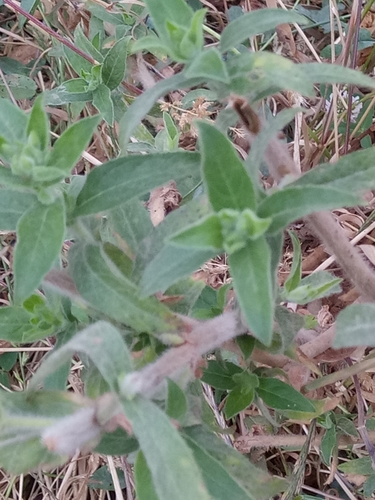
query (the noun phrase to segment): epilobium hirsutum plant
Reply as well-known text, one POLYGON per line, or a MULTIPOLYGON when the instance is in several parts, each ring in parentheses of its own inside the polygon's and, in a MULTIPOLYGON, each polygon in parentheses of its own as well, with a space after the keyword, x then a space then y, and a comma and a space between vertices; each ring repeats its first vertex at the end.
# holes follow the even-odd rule
MULTIPOLYGON (((291 233, 294 250, 293 268, 283 288, 277 287, 276 272, 281 254, 284 231, 293 220, 306 218, 365 298, 375 300, 375 277, 351 246, 325 210, 361 203, 361 191, 375 187, 375 157, 372 148, 346 156, 333 165, 321 165, 301 177, 286 148, 275 136, 299 110, 288 110, 264 124, 250 104, 281 90, 292 90, 308 96, 314 95, 313 83, 341 83, 375 87, 372 79, 346 68, 322 64, 296 64, 273 53, 236 50, 246 38, 288 22, 304 24, 305 19, 293 12, 268 9, 249 13, 231 22, 223 32, 218 47, 204 48, 203 33, 204 10, 195 12, 182 0, 146 1, 156 33, 134 43, 132 51, 160 49, 184 66, 181 72, 159 83, 135 100, 122 118, 120 139, 124 155, 92 170, 86 177, 69 175, 99 122, 97 116, 74 123, 50 148, 48 120, 40 96, 28 116, 6 100, 0 100, 0 158, 0 230, 16 231, 13 304, 0 309, 0 337, 18 344, 57 335, 57 346, 42 364, 24 393, 0 393, 0 465, 14 475, 38 466, 63 463, 79 449, 119 455, 136 452, 135 475, 138 500, 228 499, 267 499, 288 488, 288 482, 261 471, 213 433, 216 429, 207 413, 200 383, 203 356, 235 338, 242 353, 242 363, 225 362, 218 350, 203 370, 202 380, 221 390, 228 391, 224 411, 228 420, 253 402, 284 417, 314 418, 322 411, 322 403, 312 401, 283 381, 272 377, 268 369, 255 369, 252 356, 261 349, 293 354, 293 338, 305 322, 279 304, 288 300, 302 305, 338 290, 340 280, 325 271, 301 279, 301 253, 297 237, 291 233), (204 84, 221 101, 225 101, 246 129, 252 147, 248 160, 242 161, 224 131, 205 121, 198 122, 198 152, 175 151, 153 154, 125 156, 129 137, 156 101, 170 90, 204 84), (140 198, 173 179, 182 195, 190 199, 154 228, 140 198), (228 286, 216 292, 189 277, 207 260, 226 251, 236 300, 227 302, 228 286), (77 353, 85 364, 85 396, 77 396, 65 390, 71 359, 77 353), (258 181, 258 169, 264 160, 279 186, 266 193, 258 181), (67 268, 62 269, 60 255, 63 241, 71 241, 67 268)), ((358 332, 363 326, 363 309, 352 314, 343 311, 343 326, 337 344, 350 345, 347 335, 354 320, 358 332)), ((374 305, 354 307, 367 308, 374 317, 374 305)))

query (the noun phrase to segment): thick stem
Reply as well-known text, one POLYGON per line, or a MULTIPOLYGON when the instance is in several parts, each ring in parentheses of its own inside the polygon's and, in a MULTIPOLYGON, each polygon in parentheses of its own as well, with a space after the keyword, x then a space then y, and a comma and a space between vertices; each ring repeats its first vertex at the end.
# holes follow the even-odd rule
POLYGON ((352 246, 341 228, 336 222, 330 212, 318 212, 306 217, 306 219, 316 234, 334 255, 346 275, 362 295, 364 299, 375 302, 375 275, 371 268, 366 264, 356 247, 352 246))

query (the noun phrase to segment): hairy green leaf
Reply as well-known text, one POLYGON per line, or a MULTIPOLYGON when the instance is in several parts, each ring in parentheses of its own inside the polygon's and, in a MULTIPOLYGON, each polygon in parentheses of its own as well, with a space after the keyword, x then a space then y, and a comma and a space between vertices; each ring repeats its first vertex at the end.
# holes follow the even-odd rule
MULTIPOLYGON (((0 191, 0 229, 2 230, 15 231, 18 222, 20 218, 37 200, 36 196, 30 193, 15 191, 10 189, 2 188, 0 191)), ((0 183, 1 181, 1 174, 0 176, 0 183)))
POLYGON ((159 500, 159 498, 156 494, 153 484, 151 472, 148 466, 143 453, 139 451, 135 462, 134 471, 134 475, 136 487, 137 499, 140 500, 159 500))
MULTIPOLYGON (((138 125, 143 118, 149 111, 157 100, 172 90, 188 88, 201 84, 204 80, 204 78, 198 78, 188 79, 184 71, 171 77, 160 81, 150 89, 146 91, 132 103, 120 121, 120 129, 119 140, 121 148, 123 154, 125 154, 128 142, 133 131, 138 125)), ((160 2, 156 0, 155 4, 159 5, 160 9, 160 2)))
POLYGON ((358 205, 361 201, 359 196, 339 189, 322 186, 315 186, 308 185, 304 186, 288 186, 269 195, 259 206, 258 215, 263 218, 272 217, 272 222, 268 230, 272 234, 284 228, 290 223, 296 220, 316 211, 328 210, 344 206, 353 206, 358 205))
POLYGON ((27 136, 32 132, 35 134, 39 141, 40 149, 45 150, 49 144, 50 140, 50 134, 49 121, 46 113, 43 106, 43 94, 36 99, 34 103, 29 117, 27 129, 27 136))
POLYGON ((183 439, 164 413, 153 402, 138 397, 132 400, 123 400, 122 404, 126 417, 131 423, 134 434, 138 440, 151 474, 156 493, 161 500, 210 500, 210 496, 207 491, 192 452, 183 439), (168 470, 168 480, 165 474, 168 470))
POLYGON ((111 90, 113 90, 118 87, 123 80, 126 68, 127 49, 129 38, 122 38, 116 42, 114 46, 109 50, 104 59, 101 69, 101 75, 103 84, 111 90))
POLYGON ((293 11, 288 11, 280 9, 259 9, 245 14, 229 23, 222 33, 219 47, 222 52, 225 52, 232 48, 236 47, 246 39, 267 31, 273 30, 279 25, 283 23, 292 23, 307 24, 309 20, 293 11))
POLYGON ((20 218, 17 225, 17 241, 14 254, 14 278, 15 282, 14 293, 14 299, 17 304, 26 299, 40 284, 45 274, 48 272, 59 255, 62 247, 65 231, 65 207, 62 199, 58 198, 55 202, 49 205, 44 205, 38 202, 31 206, 20 218))
POLYGON ((70 273, 80 293, 93 307, 119 322, 131 327, 140 332, 161 333, 178 330, 180 323, 176 316, 155 298, 140 299, 138 288, 123 275, 113 273, 102 256, 100 247, 88 244, 76 244, 71 248, 69 256, 70 268, 70 273))
POLYGON ((207 431, 202 426, 192 426, 184 429, 183 434, 186 441, 193 451, 196 460, 201 469, 207 487, 213 499, 218 500, 227 500, 231 498, 238 500, 266 500, 276 497, 278 493, 284 489, 287 483, 283 480, 270 475, 262 469, 255 466, 244 456, 224 443, 220 438, 207 431))
POLYGON ((17 141, 25 142, 26 138, 26 132, 28 124, 28 117, 21 109, 16 106, 8 99, 0 98, 0 113, 1 117, 0 124, 0 135, 10 142, 17 141))
POLYGON ((211 250, 180 247, 171 244, 165 246, 149 264, 146 268, 143 274, 140 285, 141 285, 142 295, 147 296, 160 291, 164 291, 170 286, 179 280, 188 276, 197 270, 207 261, 218 253, 211 250))
POLYGON ((220 219, 217 214, 212 214, 194 224, 194 225, 182 230, 171 237, 171 243, 187 247, 211 251, 218 253, 223 249, 223 241, 221 224, 220 219))
POLYGON ((113 125, 114 117, 114 109, 113 102, 111 98, 111 93, 108 87, 104 84, 99 84, 97 88, 93 92, 93 104, 102 116, 107 123, 111 126, 113 125))
POLYGON ((144 238, 149 236, 153 229, 149 214, 141 201, 135 198, 133 198, 126 203, 122 204, 109 212, 108 217, 109 222, 116 234, 120 236, 132 253, 136 254, 140 243, 144 238))
POLYGON ((118 330, 109 323, 103 321, 99 321, 87 327, 58 349, 53 351, 44 361, 31 382, 31 387, 36 388, 50 374, 54 372, 72 358, 75 353, 83 354, 89 357, 100 372, 112 391, 116 391, 118 379, 122 375, 132 371, 132 363, 129 351, 118 330))
POLYGON ((343 279, 337 278, 330 273, 325 271, 319 271, 308 276, 303 279, 298 286, 290 291, 284 290, 283 297, 288 301, 303 305, 315 300, 341 291, 339 284, 343 279))
POLYGON ((225 83, 230 83, 230 78, 220 52, 215 48, 211 48, 202 52, 196 56, 186 70, 186 76, 189 78, 200 78, 204 77, 208 80, 216 80, 225 83))
POLYGON ((55 142, 52 150, 49 154, 46 161, 47 166, 51 166, 60 169, 65 175, 69 175, 71 171, 78 161, 82 153, 89 143, 96 128, 100 120, 100 116, 95 116, 80 120, 68 128, 55 142))
POLYGON ((247 208, 255 209, 256 203, 255 189, 235 149, 226 136, 213 126, 204 122, 199 122, 198 126, 199 132, 199 137, 202 153, 202 165, 203 173, 210 201, 215 211, 227 208, 230 208, 242 211, 247 208))
POLYGON ((350 305, 340 312, 336 321, 336 334, 333 343, 334 348, 350 347, 355 346, 375 346, 374 324, 375 318, 375 304, 366 303, 362 304, 354 304, 350 305))
POLYGON ((305 74, 309 75, 313 83, 330 84, 340 83, 348 85, 350 84, 375 89, 375 84, 373 79, 359 71, 354 70, 341 65, 336 68, 337 64, 319 63, 315 62, 313 63, 303 63, 297 65, 298 70, 301 74, 305 74))
POLYGON ((0 336, 1 340, 6 340, 15 343, 21 343, 32 342, 36 340, 44 338, 52 332, 50 331, 41 330, 38 326, 31 323, 32 316, 21 307, 13 306, 8 307, 4 306, 0 308, 0 336))
POLYGON ((198 172, 200 157, 198 153, 180 152, 150 155, 137 155, 115 159, 99 167, 94 168, 89 174, 86 182, 77 199, 77 205, 74 215, 78 216, 101 212, 118 206, 133 198, 138 197, 159 186, 173 179, 177 181, 183 178, 191 176, 198 172))
POLYGON ((186 413, 187 409, 187 402, 185 394, 183 390, 172 380, 168 378, 168 392, 166 404, 166 413, 171 419, 178 420, 183 418, 186 413))
POLYGON ((249 240, 244 248, 228 256, 230 271, 239 304, 253 335, 266 345, 270 345, 272 337, 273 313, 273 284, 271 274, 271 252, 265 237, 261 237, 253 241, 249 240))
POLYGON ((297 186, 320 185, 335 188, 352 192, 363 190, 372 189, 375 187, 375 148, 371 147, 366 149, 354 152, 339 159, 336 163, 330 164, 321 164, 307 172, 289 186, 297 186))

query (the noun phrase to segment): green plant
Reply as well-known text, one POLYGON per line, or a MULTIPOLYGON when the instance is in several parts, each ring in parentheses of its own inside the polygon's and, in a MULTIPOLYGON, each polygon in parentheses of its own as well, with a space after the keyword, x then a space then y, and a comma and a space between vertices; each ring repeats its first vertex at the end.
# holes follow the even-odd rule
MULTIPOLYGON (((242 119, 253 147, 247 161, 241 161, 227 136, 210 122, 198 122, 199 152, 177 151, 177 132, 169 115, 163 115, 167 133, 162 149, 167 152, 119 157, 93 169, 86 177, 70 175, 100 120, 98 116, 81 120, 68 128, 50 149, 48 120, 43 108, 43 96, 37 98, 29 116, 5 100, 0 100, 0 158, 0 229, 16 232, 13 304, 0 309, 1 338, 18 344, 57 335, 57 348, 45 359, 24 393, 0 393, 0 465, 12 473, 20 473, 37 466, 62 463, 78 449, 92 449, 105 454, 126 454, 137 451, 134 470, 139 499, 252 499, 270 498, 294 485, 261 471, 214 434, 218 429, 206 408, 200 381, 193 376, 206 352, 216 353, 203 370, 202 379, 226 395, 224 412, 228 420, 254 401, 274 425, 282 418, 315 418, 323 413, 323 402, 310 400, 287 383, 286 374, 269 368, 255 368, 253 354, 260 351, 293 355, 294 336, 303 325, 303 320, 278 304, 286 300, 302 304, 336 291, 340 280, 325 271, 301 280, 301 255, 298 239, 291 233, 294 250, 293 268, 283 288, 276 286, 276 271, 281 255, 284 230, 291 222, 306 216, 364 296, 375 299, 374 276, 324 210, 360 204, 362 190, 375 187, 375 167, 372 148, 346 156, 333 165, 321 165, 300 177, 285 145, 275 135, 299 109, 285 112, 263 125, 250 104, 286 88, 311 96, 315 93, 311 77, 319 84, 341 83, 375 87, 372 79, 347 68, 322 64, 295 64, 270 52, 241 52, 236 49, 247 37, 276 27, 280 22, 305 22, 297 13, 262 10, 237 18, 223 31, 218 48, 203 48, 203 11, 194 12, 183 0, 158 1, 146 0, 157 33, 138 41, 132 49, 162 50, 185 67, 180 73, 159 83, 135 100, 122 118, 120 140, 125 155, 130 135, 160 96, 171 90, 205 84, 219 102, 230 97, 232 119, 242 119), (189 276, 207 260, 223 252, 227 252, 237 305, 227 312, 227 287, 215 292, 189 276), (183 196, 196 193, 154 229, 140 198, 173 179, 183 196), (71 359, 77 353, 85 363, 85 396, 78 397, 64 390, 71 359), (258 171, 264 159, 278 186, 266 193, 258 180, 258 171), (242 355, 233 360, 220 346, 235 338, 242 355), (60 253, 64 240, 72 242, 66 270, 61 267, 60 253), (155 292, 182 299, 176 303, 158 299, 155 292)), ((101 63, 82 74, 82 87, 109 123, 113 122, 109 92, 119 85, 124 73, 122 55, 128 42, 123 36, 104 57, 79 31, 75 36, 101 63), (106 59, 111 59, 116 78, 105 71, 106 59), (104 94, 106 106, 97 105, 104 94)), ((360 311, 347 308, 336 343, 351 346, 347 331, 353 326, 368 333, 363 315, 375 307, 371 304, 360 311)))

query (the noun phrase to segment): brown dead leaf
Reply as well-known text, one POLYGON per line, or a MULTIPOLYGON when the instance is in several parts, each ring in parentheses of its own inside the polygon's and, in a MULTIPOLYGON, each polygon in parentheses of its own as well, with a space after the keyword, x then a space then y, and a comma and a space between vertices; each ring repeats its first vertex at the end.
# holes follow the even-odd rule
POLYGON ((169 183, 161 187, 155 189, 151 192, 149 200, 147 204, 150 213, 150 217, 153 225, 156 226, 161 222, 162 222, 167 214, 178 207, 181 200, 181 196, 176 187, 176 183, 174 181, 170 181, 169 183))
MULTIPOLYGON (((280 42, 286 46, 289 50, 292 56, 295 57, 296 53, 296 47, 294 39, 291 28, 289 24, 284 23, 279 25, 276 29, 278 37, 280 42)), ((278 8, 276 0, 266 0, 266 4, 268 8, 278 8)))

